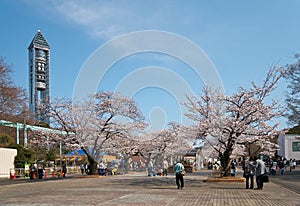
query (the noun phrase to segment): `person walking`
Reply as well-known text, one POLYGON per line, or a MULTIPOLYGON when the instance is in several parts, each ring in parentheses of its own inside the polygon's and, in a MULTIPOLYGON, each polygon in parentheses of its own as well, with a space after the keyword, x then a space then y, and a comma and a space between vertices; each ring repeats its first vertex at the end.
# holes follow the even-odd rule
POLYGON ((175 173, 176 177, 176 181, 177 189, 183 189, 184 185, 184 178, 183 180, 184 173, 183 175, 184 171, 184 164, 183 166, 182 161, 178 161, 175 165, 173 169, 175 173))
POLYGON ((254 187, 254 180, 255 168, 253 164, 253 161, 251 159, 247 159, 249 160, 246 160, 244 167, 244 173, 243 177, 244 176, 246 180, 246 189, 253 189, 254 187), (249 186, 249 182, 250 180, 250 184, 249 186))
POLYGON ((263 176, 267 173, 267 169, 264 162, 260 159, 257 158, 255 162, 256 176, 256 180, 257 188, 255 189, 262 190, 263 188, 263 176))

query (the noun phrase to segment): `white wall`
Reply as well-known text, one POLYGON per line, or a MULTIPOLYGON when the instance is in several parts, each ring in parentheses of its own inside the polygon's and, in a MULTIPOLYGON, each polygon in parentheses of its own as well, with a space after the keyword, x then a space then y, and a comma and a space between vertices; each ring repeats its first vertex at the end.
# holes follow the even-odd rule
POLYGON ((300 142, 300 135, 288 134, 284 134, 286 135, 280 135, 278 139, 278 143, 280 147, 280 149, 278 153, 278 155, 285 157, 287 160, 292 159, 300 160, 300 151, 293 151, 293 146, 292 148, 293 142, 300 142))
POLYGON ((14 159, 17 154, 17 150, 15 149, 4 148, 0 148, 0 177, 9 177, 10 172, 11 171, 9 170, 14 168, 14 159))

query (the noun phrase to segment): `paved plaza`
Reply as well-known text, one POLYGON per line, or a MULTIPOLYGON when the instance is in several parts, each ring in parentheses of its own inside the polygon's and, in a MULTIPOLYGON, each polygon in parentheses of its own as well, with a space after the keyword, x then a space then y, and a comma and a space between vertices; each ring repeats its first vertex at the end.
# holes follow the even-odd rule
MULTIPOLYGON (((177 205, 197 206, 204 205, 236 205, 240 206, 253 205, 271 206, 300 205, 300 192, 295 191, 286 188, 281 185, 273 183, 272 180, 276 178, 271 177, 271 182, 264 185, 264 190, 246 190, 244 183, 238 182, 202 182, 208 177, 206 172, 192 174, 185 176, 185 183, 186 187, 182 190, 178 190, 175 184, 175 179, 173 173, 166 177, 157 176, 155 177, 149 177, 142 173, 101 177, 87 178, 81 178, 73 176, 64 179, 40 180, 29 181, 25 180, 0 181, 0 205, 84 205, 126 205, 131 206, 140 205, 144 206, 149 205, 155 206, 164 205, 176 206, 177 205)), ((278 177, 275 181, 279 181, 278 177)))

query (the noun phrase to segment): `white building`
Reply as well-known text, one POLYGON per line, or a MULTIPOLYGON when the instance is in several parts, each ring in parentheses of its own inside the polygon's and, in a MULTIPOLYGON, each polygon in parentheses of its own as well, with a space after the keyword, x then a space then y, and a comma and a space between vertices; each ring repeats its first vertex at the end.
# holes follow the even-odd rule
POLYGON ((300 135, 292 134, 280 134, 278 138, 278 143, 280 147, 280 150, 278 151, 278 155, 282 157, 285 157, 287 160, 292 159, 300 160, 300 135))
POLYGON ((15 157, 17 154, 17 150, 15 149, 4 148, 0 148, 0 178, 4 177, 8 177, 10 176, 10 172, 14 173, 14 161, 15 157))

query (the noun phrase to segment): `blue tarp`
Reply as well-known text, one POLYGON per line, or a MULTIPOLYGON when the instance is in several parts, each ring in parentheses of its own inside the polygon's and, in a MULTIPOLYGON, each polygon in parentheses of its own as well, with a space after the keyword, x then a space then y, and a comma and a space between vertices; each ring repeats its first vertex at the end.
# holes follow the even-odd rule
MULTIPOLYGON (((80 156, 85 155, 84 151, 81 149, 79 150, 75 150, 70 152, 64 155, 67 156, 80 156)), ((104 152, 102 152, 101 151, 100 156, 108 156, 108 154, 104 152)))
POLYGON ((75 150, 70 152, 65 155, 66 156, 81 156, 85 155, 84 151, 80 149, 81 150, 75 150))
POLYGON ((108 156, 108 154, 104 152, 100 152, 100 156, 108 156))

